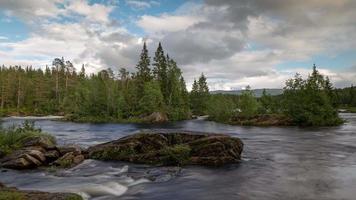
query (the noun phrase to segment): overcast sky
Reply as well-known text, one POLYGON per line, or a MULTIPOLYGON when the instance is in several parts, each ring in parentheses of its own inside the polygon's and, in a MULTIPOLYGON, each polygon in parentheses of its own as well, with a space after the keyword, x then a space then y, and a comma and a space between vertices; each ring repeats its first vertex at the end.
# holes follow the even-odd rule
POLYGON ((152 57, 159 40, 167 53, 176 60, 182 69, 189 88, 192 81, 202 73, 207 76, 211 90, 224 89, 240 89, 248 85, 254 88, 282 88, 286 80, 297 72, 307 76, 314 62, 323 74, 328 75, 337 87, 349 86, 356 83, 356 0, 207 0, 203 1, 163 0, 142 1, 138 0, 0 0, 0 64, 11 65, 19 64, 43 67, 57 57, 62 57, 73 62, 78 70, 83 63, 87 66, 87 71, 94 72, 109 67, 116 69, 124 67, 134 72, 143 41, 146 40, 152 57))

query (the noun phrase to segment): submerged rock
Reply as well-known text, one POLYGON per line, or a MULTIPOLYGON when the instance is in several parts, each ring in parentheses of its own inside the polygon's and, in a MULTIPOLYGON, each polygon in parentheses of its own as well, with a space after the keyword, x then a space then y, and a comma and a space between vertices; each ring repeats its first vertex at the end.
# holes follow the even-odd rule
POLYGON ((24 190, 18 190, 17 188, 11 187, 7 187, 0 183, 0 200, 4 199, 23 200, 58 200, 80 200, 84 199, 80 196, 76 194, 68 193, 52 193, 36 191, 24 190))
POLYGON ((241 158, 241 154, 243 149, 243 144, 240 139, 223 134, 213 134, 191 133, 141 133, 124 137, 120 139, 88 148, 89 158, 104 160, 117 160, 158 165, 183 165, 187 164, 216 166, 225 164, 238 162, 241 158))

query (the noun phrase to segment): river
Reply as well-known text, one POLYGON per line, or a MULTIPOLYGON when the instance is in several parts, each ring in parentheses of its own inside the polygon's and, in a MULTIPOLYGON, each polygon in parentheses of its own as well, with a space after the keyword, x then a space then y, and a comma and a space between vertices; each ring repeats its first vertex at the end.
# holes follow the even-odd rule
MULTIPOLYGON (((139 199, 172 200, 179 199, 190 200, 209 199, 213 200, 248 199, 293 199, 354 200, 356 196, 356 114, 345 114, 339 114, 348 121, 343 125, 338 127, 309 128, 287 127, 246 127, 226 125, 199 119, 160 125, 114 124, 97 124, 75 123, 42 119, 35 119, 35 124, 43 130, 55 135, 59 144, 79 144, 84 147, 112 140, 144 130, 177 130, 202 131, 228 134, 242 139, 244 143, 243 159, 240 163, 217 168, 186 166, 181 169, 175 168, 153 167, 120 162, 104 162, 92 160, 88 160, 73 169, 56 171, 38 170, 21 171, 5 170, 0 171, 0 181, 9 186, 14 186, 20 189, 28 189, 55 192, 76 192, 88 199, 117 199, 130 200, 139 199)), ((22 119, 7 118, 2 121, 4 126, 21 123, 22 119)))

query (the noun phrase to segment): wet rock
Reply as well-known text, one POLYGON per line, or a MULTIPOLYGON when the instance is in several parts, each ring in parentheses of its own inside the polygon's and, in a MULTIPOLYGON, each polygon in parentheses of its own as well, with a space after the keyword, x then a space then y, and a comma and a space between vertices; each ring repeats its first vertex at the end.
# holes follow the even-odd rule
POLYGON ((3 158, 0 162, 2 163, 1 166, 5 168, 16 169, 30 169, 35 168, 42 165, 45 161, 45 157, 43 153, 37 150, 18 150, 3 158))
POLYGON ((58 147, 59 153, 62 155, 64 155, 71 152, 76 155, 80 155, 82 151, 81 147, 77 145, 71 144, 73 145, 69 145, 58 147))
POLYGON ((161 123, 166 122, 168 121, 168 117, 165 113, 159 112, 155 112, 143 118, 143 121, 149 123, 161 123))
POLYGON ((55 146, 55 142, 53 141, 48 137, 40 136, 36 136, 38 137, 30 137, 23 140, 22 143, 24 147, 30 147, 37 146, 41 147, 45 149, 53 149, 55 146))
POLYGON ((25 150, 36 150, 41 152, 44 153, 46 152, 46 149, 42 148, 44 147, 38 146, 31 146, 23 148, 25 150))
POLYGON ((60 153, 56 150, 52 150, 45 152, 45 153, 44 155, 48 163, 51 162, 52 162, 59 158, 60 157, 60 153))
POLYGON ((26 190, 18 190, 17 188, 11 187, 7 187, 0 183, 0 199, 6 199, 31 200, 70 200, 80 200, 84 199, 80 196, 76 194, 68 193, 52 193, 36 191, 26 190))
POLYGON ((145 178, 151 181, 158 182, 166 182, 178 176, 181 172, 181 168, 179 167, 166 167, 162 168, 162 167, 160 168, 155 168, 148 170, 145 174, 144 178, 145 178))
POLYGON ((52 164, 59 167, 68 168, 73 167, 79 164, 84 161, 84 156, 80 154, 78 155, 74 152, 71 152, 67 153, 58 159, 52 164))
POLYGON ((141 133, 129 136, 113 141, 88 148, 89 158, 104 160, 117 160, 158 165, 183 165, 187 164, 204 165, 211 165, 216 166, 228 163, 234 163, 240 160, 243 147, 243 144, 240 139, 221 134, 188 133, 141 133))

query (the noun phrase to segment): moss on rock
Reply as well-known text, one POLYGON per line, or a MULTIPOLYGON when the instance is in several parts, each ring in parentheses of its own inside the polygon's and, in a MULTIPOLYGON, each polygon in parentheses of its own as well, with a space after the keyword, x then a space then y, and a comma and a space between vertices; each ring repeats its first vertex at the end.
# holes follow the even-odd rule
POLYGON ((208 134, 184 132, 182 133, 141 133, 132 135, 113 141, 88 148, 89 158, 103 160, 117 160, 124 161, 157 165, 183 165, 187 164, 208 165, 222 165, 222 164, 238 162, 240 160, 243 144, 240 139, 221 134, 208 134))

